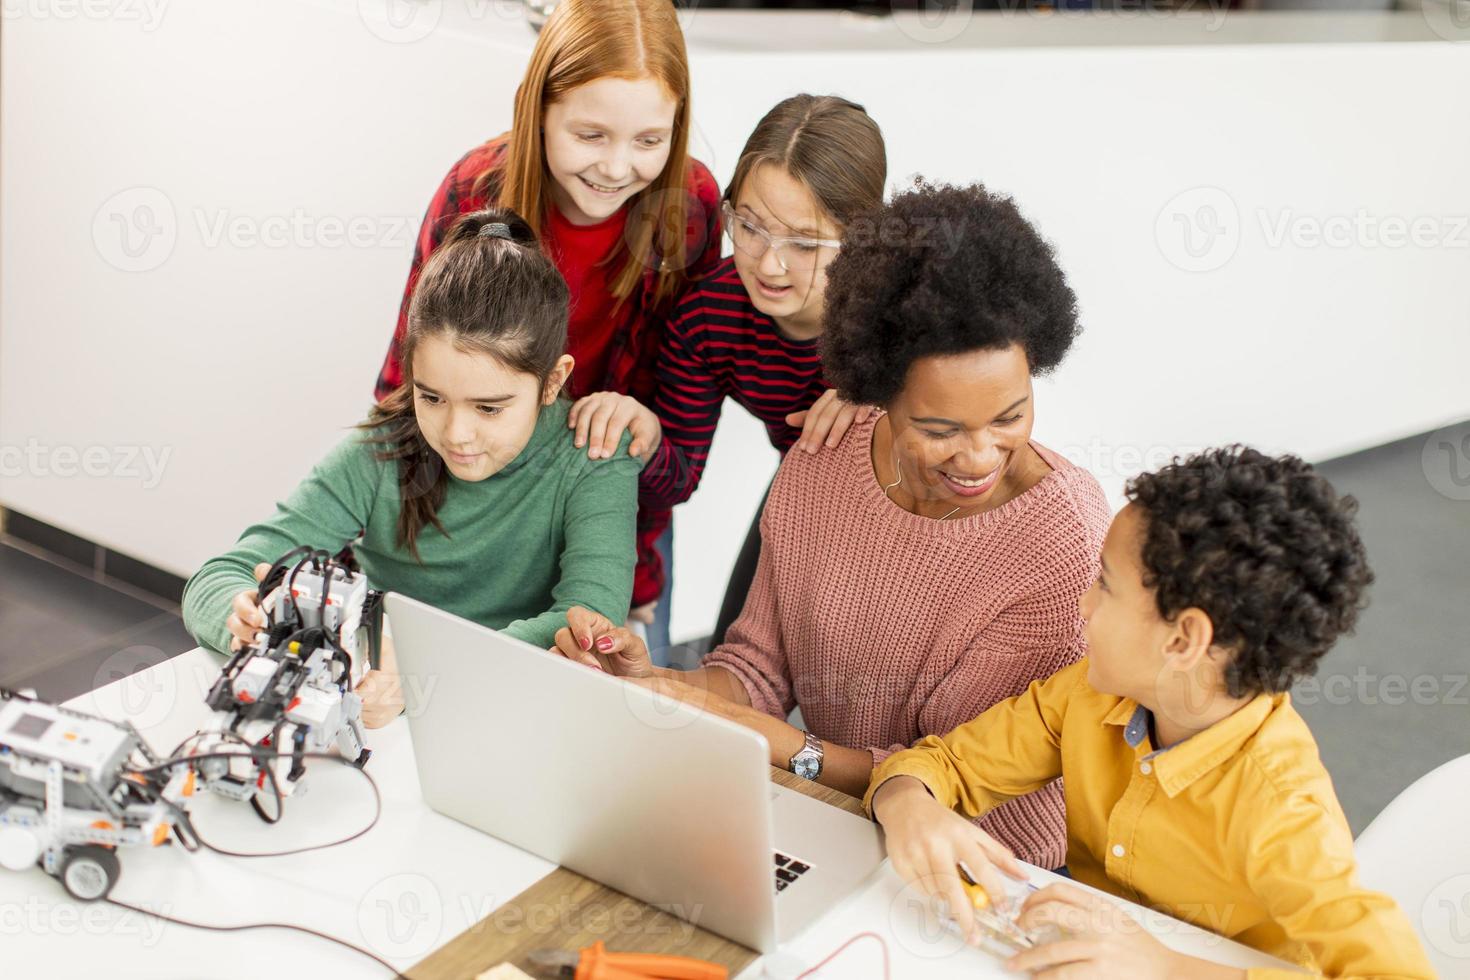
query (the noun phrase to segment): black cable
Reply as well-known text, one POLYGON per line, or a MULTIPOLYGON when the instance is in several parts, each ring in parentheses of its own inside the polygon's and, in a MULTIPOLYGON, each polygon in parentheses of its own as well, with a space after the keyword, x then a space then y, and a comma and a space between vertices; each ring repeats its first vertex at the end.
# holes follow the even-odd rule
MULTIPOLYGON (((268 814, 260 803, 258 791, 250 797, 250 804, 255 813, 267 824, 274 824, 284 817, 284 797, 272 766, 265 764, 256 754, 271 751, 258 746, 252 745, 237 735, 236 737, 249 748, 250 756, 262 778, 257 779, 257 791, 268 777, 276 803, 273 816, 268 814)), ((273 746, 279 746, 279 736, 286 722, 284 714, 272 729, 269 737, 273 746)))
POLYGON ((296 576, 302 568, 309 563, 314 564, 319 568, 319 562, 316 558, 317 552, 307 547, 302 548, 308 553, 296 563, 286 580, 286 588, 283 601, 289 603, 293 611, 294 617, 298 623, 301 619, 299 607, 296 602, 294 584, 296 576))
POLYGON ((297 931, 332 942, 371 959, 391 972, 395 980, 410 980, 390 963, 373 952, 338 937, 303 926, 294 924, 269 922, 228 925, 217 925, 186 920, 143 908, 107 896, 102 900, 120 908, 181 926, 208 931, 231 932, 264 929, 280 929, 297 931))
MULTIPOLYGON (((375 827, 381 816, 382 803, 380 790, 372 776, 365 769, 357 767, 353 761, 335 753, 309 752, 301 754, 303 759, 328 759, 357 770, 366 779, 374 797, 374 815, 366 826, 349 836, 321 844, 275 852, 241 852, 217 847, 200 835, 187 811, 175 806, 175 812, 180 815, 189 832, 202 847, 223 856, 243 858, 264 858, 288 856, 340 846, 363 836, 375 827)), ((258 755, 289 755, 276 749, 257 749, 251 753, 225 752, 204 753, 164 762, 157 765, 131 771, 144 777, 183 764, 213 758, 241 758, 250 759, 259 765, 258 755)), ((268 766, 263 769, 270 775, 274 784, 274 775, 268 766)), ((277 790, 278 804, 280 798, 277 790)))
MULTIPOLYGON (((343 606, 336 628, 329 626, 328 618, 333 556, 324 549, 321 553, 324 559, 322 570, 323 589, 321 599, 321 627, 327 644, 334 651, 331 660, 343 664, 343 674, 337 681, 340 690, 345 693, 350 685, 354 663, 353 659, 346 649, 339 636, 341 629, 345 622, 345 605, 343 606)), ((344 564, 343 571, 348 571, 344 564)), ((344 591, 347 584, 344 580, 344 591)))
MULTIPOLYGON (((200 731, 186 738, 169 755, 175 765, 188 760, 210 757, 208 753, 201 755, 179 756, 183 747, 196 738, 215 733, 227 741, 231 740, 244 746, 256 768, 262 771, 269 780, 276 805, 274 818, 268 815, 257 799, 258 794, 252 795, 250 802, 253 810, 266 824, 274 824, 282 818, 284 809, 284 795, 281 790, 273 768, 262 764, 261 756, 269 755, 272 750, 252 744, 231 728, 214 732, 200 731)), ((170 763, 165 762, 144 770, 133 770, 144 775, 170 763)), ((224 753, 224 757, 235 758, 248 757, 240 753, 224 753)), ((203 840, 189 821, 189 829, 196 839, 203 840)))
POLYGON ((312 549, 308 546, 303 545, 295 547, 279 558, 272 564, 266 575, 260 582, 258 588, 258 599, 263 601, 267 594, 280 584, 277 576, 284 577, 286 564, 297 555, 303 553, 309 554, 312 549))

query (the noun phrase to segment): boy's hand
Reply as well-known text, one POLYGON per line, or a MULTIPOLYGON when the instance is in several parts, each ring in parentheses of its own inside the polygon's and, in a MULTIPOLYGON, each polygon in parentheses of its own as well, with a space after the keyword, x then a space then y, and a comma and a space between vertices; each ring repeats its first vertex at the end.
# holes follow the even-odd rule
POLYGON ((632 397, 612 392, 599 392, 576 400, 568 415, 568 426, 575 430, 575 445, 579 448, 588 446, 588 459, 611 458, 625 430, 631 430, 633 437, 628 450, 630 455, 648 461, 661 443, 661 425, 656 415, 632 397))
POLYGON ((1017 924, 1029 932, 1050 925, 1061 931, 1064 938, 1018 953, 1004 963, 1008 970, 1033 973, 1042 977, 1091 978, 1127 977, 1131 980, 1168 980, 1180 976, 1196 976, 1188 965, 1194 961, 1168 949, 1118 904, 1069 884, 1054 884, 1030 895, 1023 904, 1017 924))
POLYGON ((961 883, 959 866, 962 862, 975 882, 983 888, 994 907, 1004 908, 1009 900, 1000 872, 1024 881, 1025 875, 1011 851, 962 816, 950 810, 934 799, 921 781, 911 776, 896 776, 884 782, 872 799, 873 815, 884 827, 888 852, 894 868, 905 881, 917 882, 926 894, 943 902, 969 942, 978 942, 981 935, 976 924, 971 901, 961 883))
POLYGON ((793 427, 800 426, 803 430, 795 447, 814 455, 824 445, 828 448, 835 447, 849 428, 855 423, 865 422, 874 410, 871 406, 854 405, 841 399, 832 388, 823 393, 808 410, 787 415, 786 422, 793 427))

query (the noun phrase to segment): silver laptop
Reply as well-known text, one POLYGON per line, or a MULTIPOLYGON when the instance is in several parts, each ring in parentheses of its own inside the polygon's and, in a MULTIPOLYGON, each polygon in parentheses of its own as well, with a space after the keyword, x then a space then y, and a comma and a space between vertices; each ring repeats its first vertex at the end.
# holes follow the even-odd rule
POLYGON ((763 953, 786 941, 864 881, 885 857, 880 832, 871 822, 770 782, 766 742, 753 731, 392 592, 386 604, 423 796, 432 809, 763 953))

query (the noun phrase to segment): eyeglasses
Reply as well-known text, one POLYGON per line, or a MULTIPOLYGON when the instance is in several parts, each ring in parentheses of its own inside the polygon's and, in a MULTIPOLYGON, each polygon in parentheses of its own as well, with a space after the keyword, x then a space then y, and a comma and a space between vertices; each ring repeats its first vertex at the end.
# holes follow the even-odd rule
POLYGON ((752 258, 759 259, 770 249, 774 249, 777 260, 784 272, 813 270, 825 250, 834 251, 840 248, 841 242, 837 240, 800 237, 776 237, 736 213, 729 201, 722 204, 725 231, 735 248, 752 258))

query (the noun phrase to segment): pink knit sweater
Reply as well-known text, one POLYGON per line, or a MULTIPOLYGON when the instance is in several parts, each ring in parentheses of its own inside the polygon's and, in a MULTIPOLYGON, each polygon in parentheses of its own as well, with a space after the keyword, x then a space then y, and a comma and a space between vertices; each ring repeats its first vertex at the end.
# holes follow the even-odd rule
MULTIPOLYGON (((1035 487, 990 512, 962 519, 937 520, 910 514, 884 495, 869 456, 876 418, 851 428, 838 448, 814 454, 789 452, 778 473, 761 519, 763 542, 755 578, 742 613, 703 664, 728 669, 743 683, 755 708, 783 718, 799 703, 807 729, 827 742, 871 750, 875 764, 924 736, 946 732, 1083 656, 1085 644, 1077 602, 1094 578, 1110 512, 1100 487, 1088 472, 1033 442, 1033 447, 1052 470, 1035 487)), ((1005 804, 980 820, 980 826, 1032 863, 1052 869, 1064 864, 1067 834, 1060 782, 1005 804)))

